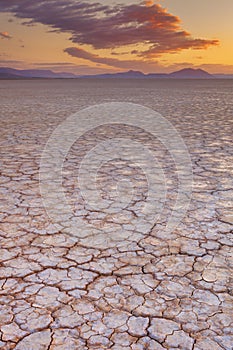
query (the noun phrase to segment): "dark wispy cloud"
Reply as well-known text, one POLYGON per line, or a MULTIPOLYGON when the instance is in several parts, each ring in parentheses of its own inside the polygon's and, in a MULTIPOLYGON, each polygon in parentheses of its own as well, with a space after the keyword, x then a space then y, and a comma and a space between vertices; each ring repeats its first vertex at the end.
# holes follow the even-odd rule
POLYGON ((109 57, 103 57, 96 54, 91 53, 79 47, 70 47, 63 50, 71 56, 74 57, 87 60, 96 63, 109 66, 112 67, 126 69, 130 69, 132 68, 142 70, 148 70, 152 69, 159 68, 159 65, 157 61, 139 60, 125 60, 109 57))
POLYGON ((0 0, 0 11, 5 12, 10 12, 19 18, 27 19, 29 25, 36 23, 41 23, 50 26, 52 30, 70 33, 72 42, 79 44, 86 44, 91 46, 96 49, 112 49, 133 44, 146 44, 149 49, 138 51, 138 56, 145 58, 149 58, 158 56, 164 53, 173 53, 178 52, 184 49, 205 49, 210 46, 218 44, 218 40, 213 40, 198 38, 193 38, 190 33, 182 29, 179 17, 170 14, 167 10, 149 0, 140 4, 123 5, 109 6, 98 3, 90 3, 74 0, 10 0, 0 0))
POLYGON ((8 32, 4 31, 5 32, 0 32, 0 37, 3 39, 11 39, 12 37, 8 32))
POLYGON ((40 66, 68 66, 66 67, 72 66, 70 67, 77 66, 73 63, 67 62, 43 62, 41 63, 34 63, 35 65, 40 66))
POLYGON ((134 64, 135 62, 136 61, 129 60, 125 61, 123 60, 119 60, 115 58, 102 57, 96 54, 91 53, 79 47, 69 47, 64 50, 65 52, 74 57, 75 57, 91 61, 92 62, 98 63, 110 66, 122 68, 126 68, 131 66, 133 61, 134 64))
POLYGON ((7 59, 6 55, 0 55, 3 59, 0 59, 0 66, 16 68, 19 68, 24 67, 24 63, 23 61, 7 59))

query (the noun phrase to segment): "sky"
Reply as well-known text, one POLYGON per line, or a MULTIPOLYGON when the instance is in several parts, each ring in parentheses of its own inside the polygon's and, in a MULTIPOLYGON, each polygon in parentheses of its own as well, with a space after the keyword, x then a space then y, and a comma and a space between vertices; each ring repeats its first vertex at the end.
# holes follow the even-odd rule
POLYGON ((174 0, 146 1, 128 0, 66 0, 0 0, 0 66, 11 67, 22 69, 50 69, 54 71, 72 72, 78 74, 94 74, 106 72, 113 72, 126 71, 130 69, 139 70, 145 73, 154 72, 170 72, 188 67, 204 69, 211 73, 226 73, 233 74, 233 0, 174 0))

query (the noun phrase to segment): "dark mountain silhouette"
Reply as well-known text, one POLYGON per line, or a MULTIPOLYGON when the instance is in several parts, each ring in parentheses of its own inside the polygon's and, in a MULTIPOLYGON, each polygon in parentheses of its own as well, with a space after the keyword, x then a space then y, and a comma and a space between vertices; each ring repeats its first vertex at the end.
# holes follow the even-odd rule
POLYGON ((85 78, 101 78, 105 79, 118 78, 124 78, 122 79, 129 78, 144 78, 146 77, 145 74, 139 71, 130 70, 126 72, 111 73, 107 73, 94 75, 85 75, 80 77, 85 78))
POLYGON ((139 71, 136 71, 130 70, 126 72, 116 73, 101 74, 95 75, 90 75, 82 76, 82 78, 101 78, 105 79, 118 78, 122 78, 126 79, 133 78, 146 79, 144 78, 150 79, 154 78, 161 79, 211 79, 216 78, 212 75, 205 71, 200 69, 196 69, 188 68, 187 69, 183 69, 175 72, 166 74, 167 73, 153 73, 145 74, 139 71))
POLYGON ((212 79, 216 78, 225 79, 232 79, 233 75, 229 74, 217 74, 213 75, 201 69, 186 68, 181 70, 170 73, 153 73, 145 74, 139 71, 130 70, 125 72, 111 73, 92 75, 77 75, 70 73, 65 72, 57 73, 50 70, 39 70, 35 69, 21 70, 5 67, 0 67, 0 79, 22 79, 41 78, 54 79, 79 78, 88 79, 92 78, 111 79, 115 78, 122 79, 212 79))
POLYGON ((8 76, 9 79, 14 79, 14 78, 18 79, 23 78, 74 78, 78 77, 74 74, 70 73, 56 73, 50 70, 39 70, 33 69, 25 70, 21 70, 5 67, 0 67, 0 78, 5 78, 6 80, 8 76))
POLYGON ((169 74, 169 78, 189 79, 210 79, 215 77, 202 69, 198 69, 186 68, 169 74))

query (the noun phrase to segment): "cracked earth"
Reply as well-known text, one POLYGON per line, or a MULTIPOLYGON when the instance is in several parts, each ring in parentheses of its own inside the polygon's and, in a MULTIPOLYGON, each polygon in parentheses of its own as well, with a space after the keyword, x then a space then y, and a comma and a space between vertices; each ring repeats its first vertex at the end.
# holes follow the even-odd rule
POLYGON ((179 82, 129 81, 8 81, 0 84, 1 118, 0 237, 1 241, 0 260, 0 349, 35 350, 111 349, 154 350, 170 349, 197 350, 233 350, 232 253, 233 202, 232 93, 232 81, 179 82), (52 132, 67 117, 84 107, 110 101, 121 101, 138 103, 156 110, 172 122, 186 143, 193 165, 193 192, 189 209, 179 226, 171 233, 165 233, 165 227, 175 201, 178 183, 175 165, 171 156, 161 144, 143 130, 116 125, 104 126, 85 134, 75 142, 66 158, 63 169, 63 185, 74 214, 95 227, 107 228, 111 234, 111 244, 107 244, 103 237, 95 236, 81 239, 67 233, 55 226, 44 208, 39 187, 39 169, 41 153, 52 132), (114 199, 116 183, 126 176, 130 177, 136 190, 131 204, 119 215, 106 215, 100 211, 91 211, 80 194, 77 178, 78 168, 84 155, 99 142, 110 137, 130 137, 141 142, 153 151, 163 168, 167 181, 167 195, 161 215, 153 227, 142 232, 135 232, 132 218, 139 213, 147 190, 146 177, 140 169, 117 159, 104 165, 98 173, 97 185, 104 198, 114 199), (126 232, 123 240, 113 233, 120 227, 126 232))

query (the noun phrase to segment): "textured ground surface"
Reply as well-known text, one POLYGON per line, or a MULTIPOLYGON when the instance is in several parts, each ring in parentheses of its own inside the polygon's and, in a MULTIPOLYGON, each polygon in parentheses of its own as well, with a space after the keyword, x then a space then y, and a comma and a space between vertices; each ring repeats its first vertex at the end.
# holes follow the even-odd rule
POLYGON ((0 349, 35 350, 109 349, 156 350, 166 349, 201 350, 231 350, 233 342, 232 332, 233 320, 232 272, 233 182, 232 132, 233 126, 232 81, 206 82, 146 82, 50 81, 23 81, 0 83, 1 111, 1 139, 0 234, 1 240, 0 263, 0 349), (89 240, 79 241, 76 237, 65 234, 55 227, 47 215, 40 196, 38 175, 41 153, 48 138, 57 125, 72 113, 86 106, 108 101, 122 101, 139 103, 157 110, 171 121, 185 140, 192 159, 194 178, 193 193, 189 211, 177 229, 169 235, 163 234, 163 228, 169 216, 176 194, 177 182, 174 164, 169 154, 144 132, 110 126, 85 135, 74 144, 64 165, 63 184, 68 198, 73 207, 74 213, 97 227, 112 227, 114 240, 114 228, 120 224, 129 234, 125 241, 115 240, 113 245, 89 240), (143 235, 135 235, 131 222, 133 209, 144 197, 146 182, 141 172, 118 160, 106 165, 100 172, 98 183, 104 196, 112 195, 111 190, 121 176, 130 175, 137 189, 131 210, 120 217, 107 217, 98 212, 90 212, 79 196, 77 182, 77 171, 79 163, 86 151, 111 134, 124 137, 124 133, 140 140, 155 152, 164 169, 168 183, 167 201, 157 225, 143 235))

